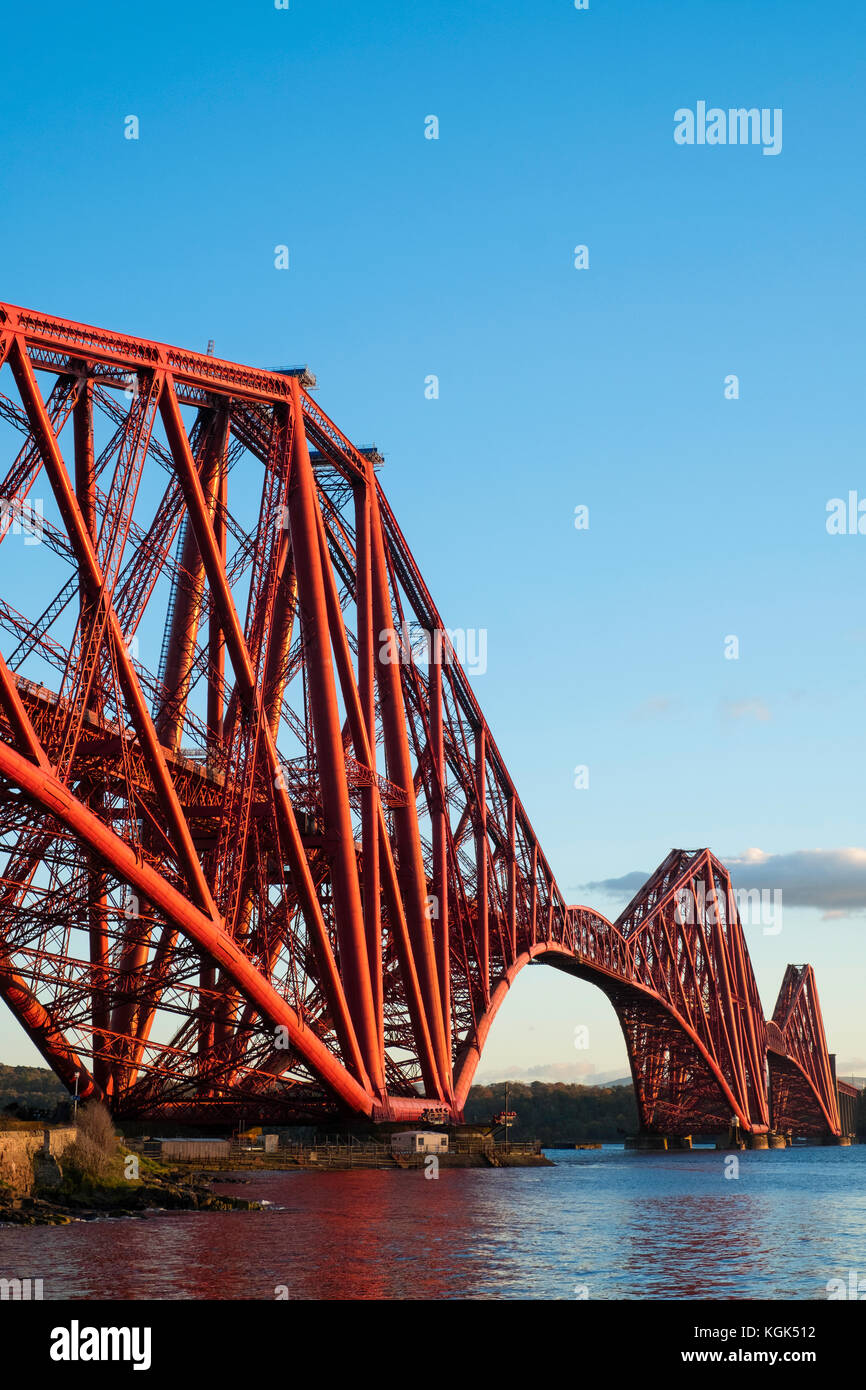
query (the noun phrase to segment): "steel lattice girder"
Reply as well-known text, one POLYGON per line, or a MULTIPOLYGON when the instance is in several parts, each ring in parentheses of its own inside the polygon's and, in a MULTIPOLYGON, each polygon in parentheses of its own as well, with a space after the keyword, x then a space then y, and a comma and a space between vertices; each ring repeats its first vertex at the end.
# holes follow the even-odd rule
POLYGON ((796 1129, 801 1133, 839 1133, 841 1128, 836 1077, 829 1057, 813 969, 808 965, 789 965, 786 970, 771 1022, 768 1026, 768 1052, 773 1124, 780 1130, 796 1129))
MULTIPOLYGON (((673 852, 617 922, 564 901, 436 609, 377 480, 378 454, 352 446, 292 374, 257 370, 0 304, 0 367, 18 397, 0 393, 0 439, 17 438, 1 493, 0 541, 15 550, 15 578, 0 606, 8 664, 0 658, 0 993, 65 1084, 106 1099, 118 1114, 224 1121, 239 1116, 302 1120, 338 1111, 382 1118, 416 1118, 431 1106, 459 1117, 492 1020, 522 965, 538 959, 598 983, 621 1017, 644 1126, 676 1132, 737 1117, 744 1129, 768 1128, 767 1033, 726 871, 708 852, 673 852), (682 921, 682 900, 703 887, 697 918, 682 921)), ((818 1107, 825 1128, 839 1132, 831 1072, 812 975, 792 984, 784 1023, 769 1025, 771 1053, 796 1071, 800 1109, 818 1107)))

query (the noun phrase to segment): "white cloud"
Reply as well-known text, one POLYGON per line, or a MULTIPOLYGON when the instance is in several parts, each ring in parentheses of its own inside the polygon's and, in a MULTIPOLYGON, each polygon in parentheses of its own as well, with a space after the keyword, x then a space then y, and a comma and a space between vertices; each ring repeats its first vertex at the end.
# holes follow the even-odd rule
POLYGON ((834 849, 805 849, 783 854, 767 854, 758 849, 750 849, 740 856, 727 858, 723 861, 730 872, 735 888, 781 890, 784 907, 811 907, 821 909, 828 916, 839 917, 854 912, 866 911, 866 849, 857 847, 834 849))
MULTIPOLYGON (((783 907, 806 907, 820 909, 826 918, 839 918, 866 911, 866 848, 804 849, 782 854, 770 854, 755 846, 735 856, 719 856, 730 872, 735 889, 781 891, 783 907)), ((637 892, 650 875, 635 871, 623 876, 585 884, 584 889, 627 901, 637 892)))

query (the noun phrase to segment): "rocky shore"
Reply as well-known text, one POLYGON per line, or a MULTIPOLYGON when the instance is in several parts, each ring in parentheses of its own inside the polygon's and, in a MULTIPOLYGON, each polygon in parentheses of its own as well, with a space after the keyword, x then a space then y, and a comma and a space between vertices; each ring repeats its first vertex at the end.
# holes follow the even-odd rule
POLYGON ((31 1195, 16 1194, 14 1190, 0 1188, 0 1225, 7 1224, 30 1226, 47 1225, 66 1225, 76 1221, 112 1218, 142 1218, 157 1211, 172 1210, 227 1211, 262 1211, 260 1203, 214 1194, 209 1183, 199 1178, 189 1178, 181 1174, 170 1174, 164 1177, 150 1176, 141 1183, 101 1188, 88 1185, 79 1191, 58 1190, 42 1191, 38 1189, 31 1195))

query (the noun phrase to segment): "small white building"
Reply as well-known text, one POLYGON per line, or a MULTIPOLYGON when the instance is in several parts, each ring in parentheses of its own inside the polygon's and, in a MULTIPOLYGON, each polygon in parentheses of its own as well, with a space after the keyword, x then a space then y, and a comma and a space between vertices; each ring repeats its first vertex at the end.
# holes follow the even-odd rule
POLYGON ((396 1133, 391 1136, 391 1146, 392 1152, 403 1154, 413 1153, 434 1154, 448 1153, 448 1136, 435 1132, 414 1130, 396 1133))

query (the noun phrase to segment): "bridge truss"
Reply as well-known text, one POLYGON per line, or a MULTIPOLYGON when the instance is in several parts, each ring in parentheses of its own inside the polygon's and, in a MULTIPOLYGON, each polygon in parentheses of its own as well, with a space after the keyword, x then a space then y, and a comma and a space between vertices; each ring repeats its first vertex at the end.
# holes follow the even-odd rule
POLYGON ((5 577, 0 615, 0 994, 67 1087, 107 1101, 117 1115, 210 1122, 311 1120, 338 1113, 388 1120, 438 1114, 459 1119, 492 1020, 519 970, 536 960, 593 981, 610 997, 626 1037, 643 1127, 673 1133, 738 1124, 758 1134, 775 1125, 838 1134, 839 1109, 811 967, 789 967, 773 1020, 765 1023, 727 871, 708 851, 672 852, 617 921, 565 903, 443 624, 379 484, 377 451, 356 449, 316 404, 300 373, 263 371, 0 304, 0 439, 10 458, 0 492, 5 577))

